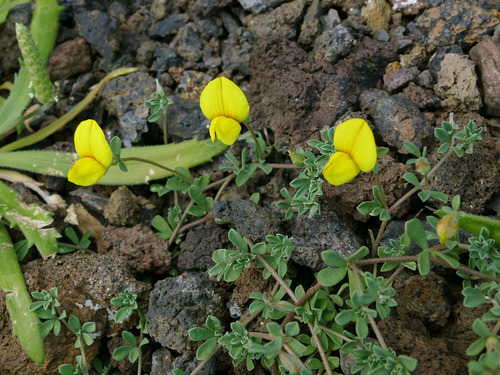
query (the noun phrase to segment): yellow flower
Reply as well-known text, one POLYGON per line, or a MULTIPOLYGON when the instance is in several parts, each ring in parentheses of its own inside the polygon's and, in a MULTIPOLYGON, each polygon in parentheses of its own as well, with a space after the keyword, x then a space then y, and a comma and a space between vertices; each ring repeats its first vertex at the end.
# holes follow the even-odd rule
POLYGON ((200 97, 200 106, 203 113, 211 122, 209 132, 213 143, 216 137, 226 145, 230 145, 235 142, 241 130, 240 122, 246 120, 249 114, 249 104, 244 94, 240 88, 230 80, 224 77, 220 77, 211 81, 204 89, 200 97))
POLYGON ((364 119, 351 119, 340 124, 335 131, 334 136, 334 145, 337 150, 330 158, 323 171, 323 175, 328 182, 333 185, 341 185, 353 179, 360 171, 367 172, 371 170, 375 167, 377 159, 377 151, 373 133, 364 119))
POLYGON ((439 236, 440 243, 445 243, 449 240, 455 239, 454 238, 459 229, 458 222, 458 212, 452 211, 440 219, 437 224, 436 231, 439 236))
POLYGON ((73 183, 78 185, 85 186, 96 184, 104 175, 111 164, 113 159, 112 153, 110 147, 105 138, 103 131, 94 120, 86 120, 79 124, 75 132, 74 139, 76 152, 81 157, 70 170, 68 174, 68 180, 73 183))

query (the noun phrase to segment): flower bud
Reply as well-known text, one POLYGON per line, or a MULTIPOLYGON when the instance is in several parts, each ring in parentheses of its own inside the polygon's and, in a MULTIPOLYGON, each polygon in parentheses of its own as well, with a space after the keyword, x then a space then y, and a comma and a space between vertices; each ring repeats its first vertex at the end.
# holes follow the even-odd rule
POLYGON ((416 169, 417 172, 423 175, 427 174, 430 169, 430 164, 427 158, 419 157, 415 165, 416 169))
POLYGON ((281 363, 290 373, 294 373, 299 374, 303 368, 305 368, 304 364, 302 362, 296 355, 292 354, 282 351, 281 350, 278 354, 281 363))
POLYGON ((298 167, 303 167, 304 165, 305 156, 295 153, 289 150, 288 149, 288 153, 291 160, 294 165, 298 167))
POLYGON ((456 211, 452 211, 446 215, 439 220, 436 229, 437 234, 439 235, 439 239, 440 243, 447 243, 445 242, 454 238, 459 229, 458 222, 458 214, 456 211))

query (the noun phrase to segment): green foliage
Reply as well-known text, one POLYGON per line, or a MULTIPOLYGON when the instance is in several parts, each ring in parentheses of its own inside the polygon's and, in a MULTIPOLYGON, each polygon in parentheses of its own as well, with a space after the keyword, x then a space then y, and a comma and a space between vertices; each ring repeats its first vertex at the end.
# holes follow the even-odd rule
POLYGON ((293 153, 294 159, 301 161, 297 165, 304 166, 304 168, 298 177, 290 182, 290 186, 297 190, 293 196, 286 188, 282 188, 280 192, 285 200, 276 204, 281 209, 286 210, 284 218, 289 219, 293 217, 294 212, 303 215, 307 213, 311 217, 320 213, 320 206, 317 201, 319 197, 323 195, 323 190, 322 186, 324 181, 321 177, 324 168, 328 161, 330 156, 336 151, 333 142, 334 128, 330 128, 323 131, 322 134, 325 141, 315 140, 309 140, 308 144, 318 150, 321 154, 317 156, 310 151, 305 151, 300 148, 293 153))
POLYGON ((59 243, 58 249, 58 253, 63 254, 69 253, 81 249, 86 250, 91 245, 91 241, 89 239, 92 234, 92 231, 87 231, 83 234, 81 238, 79 238, 76 232, 73 227, 67 227, 64 232, 66 236, 73 243, 72 245, 64 244, 59 243))
POLYGON ((194 341, 206 341, 197 349, 196 356, 198 360, 203 360, 207 358, 213 353, 217 346, 218 339, 222 336, 222 327, 219 320, 216 317, 209 315, 206 320, 206 328, 198 327, 191 328, 188 332, 190 339, 194 341))
MULTIPOLYGON (((180 207, 176 205, 169 207, 166 221, 162 216, 156 215, 152 220, 151 224, 155 229, 159 231, 156 235, 161 238, 166 240, 170 239, 176 226, 179 224, 182 214, 180 207)), ((177 237, 177 241, 180 241, 181 237, 177 237)))
POLYGON ((150 122, 156 122, 164 115, 166 118, 166 107, 173 104, 173 100, 167 97, 162 87, 156 78, 156 91, 151 95, 151 99, 145 101, 145 106, 153 110, 153 113, 146 119, 150 122))
POLYGON ((410 357, 402 355, 398 357, 392 348, 384 349, 377 344, 366 342, 363 348, 355 348, 352 352, 356 359, 357 364, 352 369, 352 373, 355 374, 361 372, 362 375, 389 374, 397 374, 404 375, 408 374, 416 368, 417 361, 410 357))
POLYGON ((142 370, 142 347, 150 342, 144 335, 147 331, 148 322, 142 309, 138 304, 137 299, 137 295, 128 289, 125 289, 123 293, 119 293, 119 297, 114 298, 110 301, 113 306, 120 307, 115 316, 115 322, 122 322, 129 317, 134 314, 139 317, 139 323, 137 327, 140 331, 138 339, 133 333, 126 331, 122 331, 122 337, 126 344, 115 349, 112 356, 115 360, 120 361, 128 357, 129 362, 134 363, 138 360, 138 374, 140 374, 142 370))
POLYGON ((30 205, 21 204, 17 199, 17 194, 5 185, 0 182, 0 217, 8 221, 11 228, 17 228, 22 231, 28 242, 28 247, 34 244, 43 257, 53 254, 57 249, 57 239, 59 235, 55 229, 46 227, 53 223, 52 213, 46 211, 34 204, 30 205))
POLYGON ((45 354, 44 350, 42 337, 38 328, 39 320, 36 314, 29 310, 29 306, 32 301, 26 287, 16 253, 8 232, 0 220, 0 287, 5 294, 5 302, 11 318, 12 324, 12 333, 14 337, 18 337, 21 344, 28 355, 37 363, 43 363, 45 354))
POLYGON ((357 206, 357 210, 364 215, 368 214, 372 216, 379 217, 381 221, 388 221, 392 218, 389 213, 386 209, 384 205, 384 201, 383 197, 385 196, 385 192, 377 186, 372 187, 372 191, 375 201, 371 201, 363 202, 357 206))
MULTIPOLYGON (((59 15, 64 8, 58 5, 58 0, 37 0, 35 8, 33 12, 30 30, 31 34, 43 61, 47 60, 54 46, 58 31, 59 25, 59 15)), ((14 83, 8 99, 0 107, 0 136, 15 128, 25 109, 31 101, 30 76, 26 67, 23 63, 18 73, 15 77, 14 83)), ((7 0, 0 0, 0 24, 4 21, 8 10, 17 4, 24 3, 27 1, 7 0)))
POLYGON ((259 159, 258 161, 253 163, 247 164, 247 150, 248 149, 244 148, 241 153, 241 165, 233 154, 226 153, 226 157, 232 165, 226 164, 222 164, 220 167, 221 170, 229 170, 233 172, 236 176, 236 182, 237 186, 241 186, 247 182, 250 179, 257 169, 261 169, 263 171, 268 175, 273 169, 267 165, 266 165, 264 161, 259 159))

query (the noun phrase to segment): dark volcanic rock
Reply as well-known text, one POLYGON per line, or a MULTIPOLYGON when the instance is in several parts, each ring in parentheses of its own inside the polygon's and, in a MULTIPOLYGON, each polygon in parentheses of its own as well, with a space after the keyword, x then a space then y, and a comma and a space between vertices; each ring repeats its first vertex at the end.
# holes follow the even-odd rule
POLYGON ((495 42, 491 37, 487 36, 483 38, 483 40, 471 49, 470 54, 471 59, 476 63, 480 74, 480 81, 482 89, 484 105, 486 114, 499 117, 500 115, 500 42, 495 42))
POLYGON ((88 45, 83 38, 77 38, 58 45, 52 52, 47 68, 51 79, 55 80, 66 79, 76 74, 88 71, 91 67, 92 60, 89 46, 88 45))
POLYGON ((193 327, 202 326, 209 314, 220 318, 225 314, 221 308, 222 299, 217 292, 213 284, 206 275, 196 275, 186 274, 180 276, 168 278, 160 281, 156 284, 150 295, 150 303, 146 316, 149 322, 149 334, 158 342, 168 348, 180 352, 192 350, 195 344, 189 339, 187 331, 193 327))
POLYGON ((428 50, 432 51, 437 47, 448 46, 456 44, 463 48, 467 48, 480 40, 482 36, 491 33, 500 21, 497 17, 494 17, 492 12, 482 8, 470 2, 466 1, 445 0, 442 4, 436 7, 428 9, 416 19, 414 23, 409 25, 410 29, 423 45, 427 46, 428 50))
POLYGON ((90 11, 83 11, 76 14, 75 19, 81 35, 104 59, 109 60, 118 49, 118 42, 114 36, 114 32, 116 28, 116 21, 108 16, 108 14, 97 10, 90 11))
POLYGON ((372 90, 363 92, 360 97, 360 103, 362 108, 373 118, 376 129, 375 131, 387 144, 397 148, 399 153, 406 154, 409 152, 404 148, 404 142, 411 142, 421 149, 424 143, 424 140, 432 135, 431 128, 418 108, 405 96, 391 96, 383 91, 372 90))
MULTIPOLYGON (((78 317, 82 324, 91 321, 96 323, 96 328, 93 345, 85 348, 87 358, 90 362, 99 352, 102 345, 111 337, 120 337, 120 332, 124 329, 132 329, 138 322, 128 319, 118 325, 114 320, 117 309, 109 302, 127 288, 139 296, 140 305, 146 299, 150 288, 147 284, 135 280, 126 269, 125 261, 121 258, 107 255, 90 255, 81 251, 63 256, 57 256, 53 259, 41 259, 28 263, 22 270, 29 292, 58 287, 58 298, 62 309, 66 310, 67 316, 74 315, 78 317)), ((23 374, 52 375, 58 373, 57 367, 66 363, 75 363, 75 357, 80 354, 80 350, 74 346, 76 337, 63 325, 58 337, 51 333, 44 339, 46 353, 44 365, 39 365, 30 359, 20 345, 18 339, 12 336, 9 314, 5 307, 5 294, 0 290, 0 351, 1 373, 6 375, 23 374)))

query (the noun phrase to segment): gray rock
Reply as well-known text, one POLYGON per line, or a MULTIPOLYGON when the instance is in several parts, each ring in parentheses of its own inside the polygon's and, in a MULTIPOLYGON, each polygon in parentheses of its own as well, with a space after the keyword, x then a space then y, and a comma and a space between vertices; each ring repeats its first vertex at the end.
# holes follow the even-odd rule
POLYGON ((222 55, 223 69, 225 71, 235 71, 239 72, 243 75, 250 75, 251 69, 250 65, 252 52, 253 52, 253 47, 257 40, 257 37, 249 30, 240 26, 236 31, 235 35, 230 36, 227 40, 223 41, 222 55))
POLYGON ((323 31, 325 31, 333 29, 333 28, 341 23, 341 20, 338 11, 335 9, 329 9, 328 13, 323 19, 322 23, 323 27, 323 31))
POLYGON ((198 103, 193 102, 182 98, 177 95, 175 95, 170 98, 174 101, 174 104, 168 107, 167 116, 168 135, 171 136, 177 137, 181 140, 187 140, 196 137, 200 140, 208 138, 208 127, 210 122, 202 113, 198 103))
POLYGON ((207 41, 213 38, 220 38, 224 32, 221 20, 212 16, 200 19, 195 19, 195 26, 201 38, 207 41))
POLYGON ((105 207, 109 202, 109 198, 102 195, 83 188, 79 188, 70 192, 70 195, 80 198, 81 201, 85 206, 102 214, 105 207))
POLYGON ((415 67, 412 67, 407 69, 403 68, 397 70, 392 72, 386 73, 383 78, 384 84, 384 89, 392 94, 408 85, 408 83, 414 80, 419 74, 419 70, 415 67))
POLYGON ((434 79, 437 79, 438 74, 441 69, 441 63, 447 53, 463 54, 462 49, 457 45, 452 46, 446 46, 439 49, 431 58, 429 62, 429 71, 431 75, 434 79))
POLYGON ((169 68, 177 65, 179 58, 174 48, 170 47, 165 44, 156 47, 153 53, 153 58, 154 60, 151 67, 156 72, 160 73, 168 71, 169 68))
POLYGON ((262 241, 266 235, 272 234, 278 231, 279 220, 274 216, 268 207, 261 207, 249 200, 237 199, 216 202, 212 208, 211 212, 215 219, 228 223, 233 223, 237 232, 243 236, 247 236, 254 242, 262 241))
POLYGON ((495 28, 500 22, 498 18, 492 16, 491 11, 482 7, 479 3, 457 0, 446 0, 438 6, 426 10, 412 22, 408 26, 411 36, 417 39, 431 51, 443 46, 458 45, 463 48, 470 48, 472 44, 481 40, 483 36, 492 33, 495 28))
POLYGON ((412 103, 417 106, 421 109, 428 110, 434 110, 440 108, 440 98, 437 97, 432 90, 426 89, 411 82, 410 82, 408 86, 402 90, 402 94, 407 96, 412 103))
POLYGON ((180 28, 186 25, 189 19, 188 15, 184 14, 173 14, 162 20, 152 24, 148 31, 148 35, 151 37, 160 37, 173 36, 178 32, 180 28))
POLYGON ((321 24, 320 17, 321 11, 320 0, 314 0, 308 8, 301 27, 300 34, 298 40, 299 43, 306 46, 310 46, 314 44, 314 41, 321 30, 321 24))
POLYGON ((174 368, 172 363, 174 359, 173 355, 168 349, 164 348, 159 349, 152 353, 151 367, 152 365, 150 375, 161 375, 170 374, 174 368))
POLYGON ((385 42, 390 41, 391 38, 387 30, 383 29, 382 30, 378 30, 375 32, 374 33, 373 38, 376 40, 385 42))
POLYGON ((331 209, 311 218, 304 216, 295 216, 290 225, 290 231, 293 236, 293 243, 296 249, 292 254, 291 258, 299 264, 304 265, 316 271, 326 267, 321 257, 321 252, 325 250, 333 250, 338 252, 346 259, 361 247, 363 243, 356 232, 346 223, 346 219, 331 209))
POLYGON ((326 33, 325 58, 326 60, 332 63, 336 63, 342 56, 346 56, 350 51, 352 47, 357 43, 347 27, 341 24, 335 27, 326 33))
POLYGON ((142 133, 147 132, 148 128, 146 120, 149 114, 149 110, 144 106, 144 101, 149 99, 151 95, 156 89, 156 84, 154 80, 151 76, 144 72, 138 72, 118 77, 105 84, 102 90, 102 96, 104 107, 119 120, 121 138, 125 147, 129 147, 134 143, 140 141, 142 133), (141 83, 139 86, 137 82, 141 83))
POLYGON ((408 151, 404 147, 404 142, 413 142, 419 149, 423 146, 425 139, 432 136, 431 128, 417 106, 412 103, 406 96, 391 96, 383 91, 373 90, 363 91, 360 97, 360 104, 363 110, 373 118, 376 129, 376 133, 389 145, 397 148, 399 153, 408 154, 408 151))
POLYGON ((482 102, 477 83, 477 76, 475 70, 475 63, 466 56, 451 53, 446 55, 441 63, 441 69, 438 74, 438 80, 434 87, 434 92, 442 99, 441 103, 443 107, 451 111, 464 112, 479 110, 482 106, 482 102))
POLYGON ((194 271, 205 272, 214 266, 212 255, 215 250, 225 248, 229 245, 227 230, 213 224, 206 224, 206 225, 198 227, 188 232, 185 238, 180 245, 180 251, 177 265, 180 272, 187 271, 194 271))
POLYGON ((427 89, 432 89, 434 81, 432 76, 429 70, 425 70, 416 78, 415 82, 420 86, 427 89))
POLYGON ((471 49, 470 54, 471 59, 477 64, 480 74, 480 79, 484 100, 485 111, 487 115, 500 117, 500 44, 495 42, 491 37, 487 36, 483 38, 483 40, 471 49))
POLYGON ((296 0, 282 5, 270 12, 260 15, 251 15, 244 19, 244 25, 246 22, 248 29, 258 37, 262 38, 271 34, 279 34, 291 39, 295 38, 305 10, 306 0, 296 0))
POLYGON ((260 13, 269 9, 277 6, 286 1, 284 0, 237 0, 240 4, 245 10, 250 11, 254 13, 260 13))
POLYGON ((149 322, 149 334, 164 347, 180 352, 193 350, 194 343, 189 339, 187 331, 193 327, 203 326, 208 315, 213 315, 219 318, 225 313, 221 310, 222 298, 218 295, 214 285, 205 275, 184 274, 180 276, 167 278, 158 282, 151 293, 149 307, 146 316, 149 322))
MULTIPOLYGON (((114 319, 117 309, 109 302, 127 288, 138 295, 138 303, 142 306, 150 289, 148 285, 133 278, 127 271, 125 261, 120 257, 96 254, 90 255, 81 250, 75 253, 32 261, 23 267, 23 274, 30 292, 57 287, 59 292, 59 299, 68 316, 76 315, 82 323, 93 321, 96 325, 93 345, 85 348, 87 359, 90 361, 98 354, 109 338, 120 337, 121 331, 133 329, 137 323, 131 319, 127 319, 122 323, 115 323, 114 319)), ((44 339, 45 347, 45 365, 41 366, 30 359, 21 346, 18 339, 13 337, 10 324, 2 324, 10 321, 5 305, 5 294, 0 290, 0 349, 0 361, 2 365, 2 373, 11 374, 26 374, 49 375, 58 373, 57 367, 66 363, 74 363, 75 356, 80 354, 80 350, 74 347, 75 337, 64 325, 59 335, 50 334, 44 339)))
POLYGON ((116 21, 108 16, 107 13, 96 10, 90 11, 83 11, 76 14, 74 18, 81 35, 90 45, 94 49, 105 59, 111 59, 113 55, 118 49, 118 40, 113 36, 113 32, 116 26, 116 21))
POLYGON ((176 41, 174 45, 174 49, 184 60, 196 62, 201 58, 203 54, 203 50, 202 43, 197 34, 194 27, 194 24, 188 24, 180 29, 176 37, 176 41))

